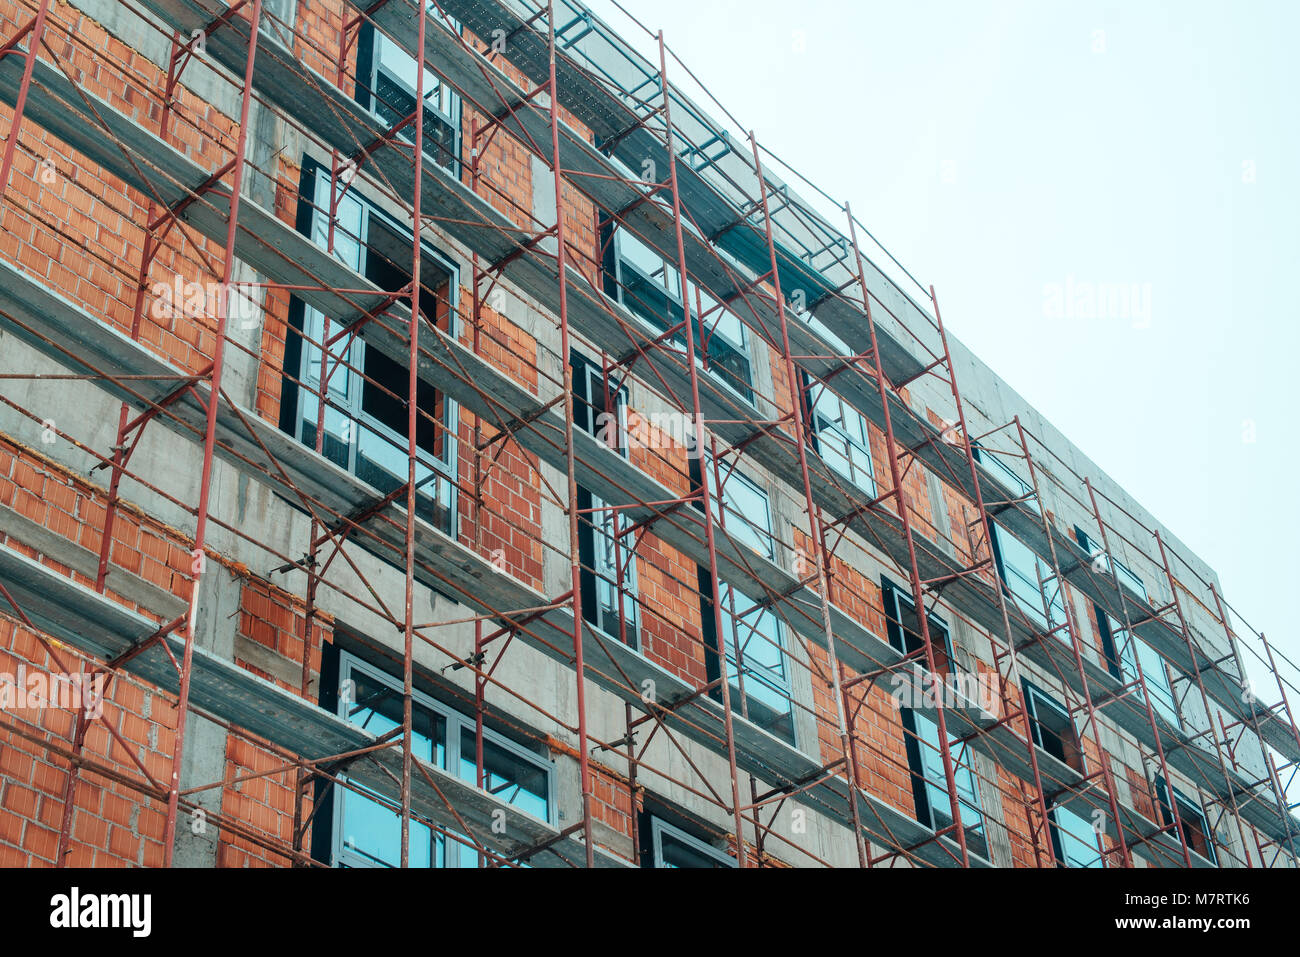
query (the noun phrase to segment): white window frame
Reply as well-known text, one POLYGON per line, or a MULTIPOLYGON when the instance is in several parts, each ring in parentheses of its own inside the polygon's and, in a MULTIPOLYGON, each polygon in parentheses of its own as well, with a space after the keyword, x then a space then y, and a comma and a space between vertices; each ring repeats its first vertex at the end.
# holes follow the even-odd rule
MULTIPOLYGON (((410 63, 409 72, 414 75, 417 62, 415 58, 373 24, 363 23, 357 43, 363 42, 367 29, 370 37, 370 76, 364 79, 365 92, 369 99, 368 107, 371 113, 382 118, 378 90, 378 78, 381 71, 414 100, 416 92, 409 82, 385 55, 405 58, 410 63)), ((454 147, 450 169, 438 160, 437 156, 426 151, 425 156, 440 168, 459 178, 461 172, 463 144, 462 119, 463 106, 460 95, 431 68, 426 58, 426 72, 424 108, 435 115, 454 131, 454 147), (437 86, 430 90, 430 79, 437 86)), ((443 20, 444 24, 460 33, 460 25, 450 18, 442 18, 435 5, 429 3, 429 15, 443 20)))
MULTIPOLYGON (((341 340, 327 351, 322 346, 325 314, 303 302, 297 409, 293 437, 304 443, 303 425, 309 414, 314 422, 319 400, 319 381, 313 379, 310 367, 314 362, 329 362, 332 368, 325 412, 326 432, 331 430, 331 421, 347 423, 348 473, 355 476, 363 431, 368 430, 391 445, 395 452, 407 449, 408 438, 363 410, 365 382, 362 377, 368 345, 361 336, 341 340)), ((335 257, 364 277, 366 248, 371 220, 401 236, 402 226, 351 187, 337 197, 337 208, 332 204, 330 194, 335 185, 322 165, 314 163, 309 239, 325 248, 331 208, 337 215, 343 203, 354 203, 357 209, 356 235, 344 235, 349 246, 357 246, 357 262, 345 257, 338 247, 339 230, 345 227, 344 217, 336 216, 335 257)), ((442 430, 446 453, 443 458, 417 448, 419 465, 439 475, 437 495, 431 496, 446 512, 449 528, 445 529, 453 538, 457 533, 457 460, 459 405, 440 388, 444 410, 443 421, 435 427, 442 430)), ((427 243, 422 243, 422 255, 448 272, 448 335, 455 338, 459 287, 459 265, 427 243)), ((330 337, 342 330, 342 324, 330 321, 330 337)), ((389 473, 400 483, 407 481, 407 474, 389 473)))
MULTIPOLYGON (((637 556, 626 541, 620 549, 626 570, 622 578, 624 587, 620 595, 617 584, 620 578, 616 564, 615 541, 619 527, 625 524, 622 510, 610 508, 593 490, 587 489, 592 499, 592 512, 588 516, 593 542, 593 570, 581 569, 585 580, 589 575, 596 587, 598 609, 602 616, 608 604, 610 613, 617 613, 613 606, 615 602, 602 603, 602 591, 618 601, 631 634, 630 647, 638 651, 641 645, 640 617, 638 604, 639 588, 637 556)), ((575 373, 584 376, 589 408, 588 414, 598 439, 600 431, 594 398, 604 385, 600 369, 588 358, 575 352, 583 361, 573 363, 575 373)), ((629 459, 627 416, 628 397, 626 388, 621 386, 612 393, 618 425, 616 454, 629 459)), ((620 640, 617 631, 612 632, 601 624, 588 621, 594 627, 615 640, 620 640)))
MULTIPOLYGON (((717 599, 722 625, 731 632, 722 636, 724 649, 732 652, 721 664, 730 682, 730 667, 734 663, 737 644, 743 636, 746 647, 756 640, 773 646, 778 655, 784 681, 781 687, 766 666, 757 671, 745 666, 746 696, 767 708, 773 706, 754 694, 748 683, 755 680, 763 690, 789 701, 788 715, 791 723, 791 737, 798 741, 793 677, 786 628, 778 615, 768 607, 754 612, 755 603, 720 576, 717 599), (756 614, 770 619, 776 635, 770 636, 756 627, 750 628, 756 614), (733 617, 730 607, 733 601, 742 611, 733 617)), ((710 493, 719 523, 731 538, 771 560, 775 558, 776 542, 771 501, 767 492, 737 469, 732 469, 723 482, 717 483, 712 454, 707 453, 699 459, 701 468, 709 470, 710 493), (763 503, 765 521, 761 526, 727 497, 738 482, 763 503), (737 529, 729 527, 726 520, 727 515, 735 516, 737 529), (761 544, 766 536, 766 550, 761 544)), ((737 679, 733 686, 739 687, 740 669, 737 665, 737 679)))
MULTIPOLYGON (((1173 809, 1176 803, 1180 823, 1186 819, 1186 812, 1190 811, 1197 819, 1208 850, 1208 856, 1204 855, 1189 846, 1190 851, 1206 858, 1211 863, 1218 867, 1218 849, 1216 845, 1217 835, 1210 825, 1209 818, 1199 800, 1193 800, 1175 787, 1171 787, 1168 780, 1162 775, 1156 775, 1156 787, 1157 809, 1161 815, 1161 823, 1167 826, 1174 825, 1173 809), (1165 801, 1160 800, 1162 791, 1165 801)), ((1183 836, 1179 834, 1178 838, 1181 847, 1183 836)))
MULTIPOLYGON (((1121 683, 1137 677, 1137 661, 1141 664, 1143 678, 1150 696, 1153 709, 1175 727, 1182 730, 1183 724, 1164 658, 1139 637, 1094 602, 1095 613, 1106 620, 1098 620, 1098 626, 1108 628, 1111 645, 1117 658, 1121 683)), ((1121 562, 1107 553, 1085 532, 1076 526, 1076 537, 1081 536, 1080 547, 1095 561, 1100 560, 1109 572, 1113 569, 1119 583, 1147 604, 1151 603, 1143 581, 1121 562)))
POLYGON ((873 498, 878 494, 870 445, 870 434, 865 417, 822 383, 814 382, 810 391, 821 390, 810 403, 813 431, 818 444, 818 453, 831 469, 873 498), (827 445, 832 445, 832 454, 827 455, 827 445), (850 435, 851 428, 858 432, 858 436, 850 435), (857 461, 860 456, 865 462, 857 461))
MULTIPOLYGON (((440 769, 464 781, 460 773, 462 757, 460 744, 463 730, 474 734, 475 720, 414 689, 412 703, 443 719, 446 737, 443 743, 446 765, 440 769)), ((546 777, 547 807, 545 823, 553 823, 557 817, 556 775, 554 762, 485 727, 484 740, 541 770, 546 777)), ((344 832, 345 801, 348 796, 356 793, 344 788, 336 788, 333 804, 330 866, 374 868, 383 866, 358 854, 347 844, 344 832)), ((359 672, 401 694, 402 688, 399 680, 385 671, 346 651, 340 651, 338 680, 340 690, 355 672, 359 672)), ((444 836, 445 868, 477 866, 478 852, 469 845, 444 836)), ((340 718, 351 724, 349 711, 354 702, 348 701, 341 692, 338 696, 337 711, 340 718)), ((522 808, 515 808, 516 813, 534 815, 522 808)), ((477 788, 477 781, 469 781, 470 786, 477 788)), ((346 772, 337 776, 346 781, 346 772)))
MULTIPOLYGON (((648 281, 659 286, 663 293, 679 307, 683 307, 683 296, 692 296, 697 290, 708 317, 703 319, 696 314, 699 310, 693 298, 689 305, 694 326, 701 330, 708 329, 709 338, 721 337, 729 347, 744 358, 748 374, 743 386, 752 393, 755 389, 755 364, 748 329, 732 311, 712 297, 708 291, 689 281, 683 283, 679 268, 620 224, 614 223, 611 227, 612 258, 615 265, 616 294, 619 301, 643 326, 660 336, 675 323, 666 320, 663 329, 641 314, 634 304, 630 305, 624 299, 627 285, 623 271, 630 267, 648 281), (636 258, 653 260, 661 265, 649 271, 636 258), (637 256, 626 256, 624 250, 625 243, 632 247, 637 256), (714 317, 713 313, 719 308, 722 315, 714 317)), ((708 368, 711 379, 752 404, 753 399, 742 392, 733 375, 716 368, 708 368)), ((704 370, 704 356, 697 354, 697 365, 704 370)))
MULTIPOLYGON (((1064 586, 1056 577, 1048 562, 991 518, 989 522, 999 577, 1004 587, 1004 592, 1016 607, 1027 615, 1041 628, 1052 631, 1055 638, 1068 648, 1071 644, 1071 636, 1066 625, 1068 621, 1064 604, 1067 599, 1064 586), (1020 562, 1027 556, 1033 560, 1033 567, 1027 570, 1020 562)), ((1033 488, 1004 463, 977 443, 972 443, 974 460, 1038 515, 1039 506, 1033 495, 1033 488)))

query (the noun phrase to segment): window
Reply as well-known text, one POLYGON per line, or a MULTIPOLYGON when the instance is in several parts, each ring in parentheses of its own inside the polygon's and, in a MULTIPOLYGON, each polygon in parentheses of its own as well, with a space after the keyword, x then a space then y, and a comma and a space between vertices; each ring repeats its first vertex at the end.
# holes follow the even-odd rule
MULTIPOLYGON (((1049 564, 1038 556, 1013 535, 990 518, 993 554, 1004 590, 1018 608, 1040 627, 1053 633, 1064 644, 1069 647, 1071 640, 1066 625, 1063 589, 1057 582, 1049 564)), ((1016 497, 1033 503, 1033 489, 996 457, 975 444, 973 448, 975 458, 998 478, 1016 497)))
MULTIPOLYGON (((1173 792, 1184 842, 1188 848, 1213 864, 1218 864, 1208 821, 1200 805, 1185 796, 1175 788, 1173 792)), ((1156 775, 1156 791, 1163 824, 1167 827, 1174 823, 1173 813, 1169 802, 1169 789, 1163 776, 1156 775)))
MULTIPOLYGON (((1026 482, 1012 469, 1005 462, 1003 456, 992 453, 980 445, 979 441, 973 441, 972 446, 975 460, 981 465, 1008 491, 1012 493, 1012 501, 1017 501, 1036 514, 1041 514, 1032 486, 1026 482)), ((994 511, 999 502, 992 501, 988 503, 994 511)))
MULTIPOLYGON (((901 708, 900 713, 909 765, 917 820, 938 832, 952 824, 946 776, 939 744, 938 722, 919 709, 901 708)), ((916 664, 927 667, 923 654, 924 641, 913 597, 887 578, 882 578, 882 596, 890 644, 904 654, 921 653, 916 664)), ((954 763, 954 777, 961 816, 969 849, 987 858, 988 853, 979 798, 967 746, 949 734, 949 743, 954 763)), ((949 675, 954 660, 950 632, 944 620, 930 613, 927 621, 937 672, 949 675)))
POLYGON ((1076 868, 1100 868, 1104 866, 1100 845, 1100 835, 1088 820, 1068 808, 1058 806, 1049 810, 1049 826, 1055 859, 1064 866, 1076 868))
MULTIPOLYGON (((606 292, 661 334, 683 322, 682 283, 678 268, 625 229, 606 223, 602 229, 602 244, 605 249, 606 292)), ((701 288, 688 282, 686 291, 689 296, 698 362, 715 377, 749 401, 753 401, 753 383, 747 331, 735 315, 701 288)), ((673 342, 684 349, 686 336, 680 330, 671 337, 673 342)))
MULTIPOLYGON (((577 491, 579 511, 579 539, 583 616, 587 622, 634 648, 638 647, 637 564, 632 548, 634 539, 623 534, 628 524, 619 510, 607 508, 601 499, 580 485, 577 491)), ((572 357, 573 366, 575 427, 607 441, 613 440, 616 451, 626 457, 627 394, 624 389, 613 387, 607 389, 602 369, 575 353, 572 357)))
MULTIPOLYGON (((347 788, 334 788, 330 864, 339 867, 397 867, 400 863, 400 812, 347 788)), ((484 790, 513 807, 550 823, 554 820, 552 764, 499 734, 484 728, 484 790)), ((476 780, 475 722, 471 719, 415 691, 413 710, 413 743, 415 757, 475 784, 476 780)), ((401 726, 403 708, 401 681, 345 652, 339 653, 337 706, 339 716, 379 736, 401 726)), ((412 867, 478 867, 479 856, 472 844, 450 840, 418 821, 411 820, 410 863, 412 867)))
MULTIPOLYGON (((882 601, 884 608, 890 644, 897 650, 907 655, 918 653, 918 662, 925 668, 924 640, 913 597, 887 578, 882 578, 882 601)), ((940 674, 950 674, 953 657, 950 633, 945 621, 934 614, 927 614, 927 621, 936 668, 940 674)))
POLYGON ((1024 685, 1025 702, 1034 742, 1046 752, 1080 773, 1084 773, 1083 751, 1073 720, 1066 709, 1035 686, 1026 681, 1024 685))
MULTIPOLYGON (((939 739, 938 723, 920 710, 902 707, 900 714, 905 733, 905 743, 911 775, 917 820, 937 832, 952 825, 951 807, 939 739)), ((959 810, 969 850, 987 859, 988 850, 976 781, 971 766, 971 756, 967 746, 949 734, 949 738, 959 810)))
MULTIPOLYGON (((1023 688, 1028 719, 1035 745, 1080 773, 1085 773, 1082 745, 1073 721, 1066 709, 1040 689, 1026 681, 1023 688)), ((1058 806, 1049 810, 1049 825, 1055 858, 1064 865, 1071 867, 1103 867, 1098 834, 1091 822, 1067 808, 1058 806)))
MULTIPOLYGON (((876 484, 870 448, 870 438, 865 417, 837 396, 824 384, 814 381, 805 373, 800 373, 810 409, 814 445, 817 452, 832 469, 872 497, 876 494, 876 484)), ((806 310, 800 317, 839 355, 852 355, 853 351, 835 334, 806 310)))
MULTIPOLYGON (((718 600, 729 679, 742 697, 735 709, 753 723, 793 743, 794 739, 792 688, 788 661, 784 648, 784 629, 777 614, 721 580, 718 600)), ((770 560, 776 555, 769 501, 764 491, 736 470, 725 476, 720 497, 710 455, 692 461, 693 469, 701 461, 709 470, 710 487, 719 521, 732 540, 745 544, 770 560)), ((716 654, 709 651, 716 646, 710 575, 707 569, 699 568, 699 583, 709 679, 717 680, 719 669, 716 654)))
POLYGON ((872 497, 877 493, 866 419, 863 415, 821 384, 813 384, 810 389, 812 430, 816 450, 832 469, 872 497))
MULTIPOLYGON (((364 107, 371 110, 390 126, 399 123, 414 112, 417 82, 416 59, 366 21, 358 36, 358 54, 356 99, 364 107)), ((424 82, 424 150, 426 156, 455 176, 459 175, 461 124, 461 100, 451 87, 429 70, 426 62, 424 82)), ((416 135, 409 123, 398 135, 413 143, 416 135)), ((438 16, 436 9, 431 6, 430 15, 438 16)))
MULTIPOLYGON (((304 444, 315 448, 324 342, 329 338, 326 374, 328 381, 324 419, 323 455, 386 495, 404 485, 408 479, 407 402, 409 387, 407 367, 368 345, 358 336, 341 335, 343 326, 295 298, 291 316, 294 328, 286 348, 286 377, 282 408, 292 419, 282 418, 282 426, 304 444)), ((350 191, 338 200, 334 237, 334 256, 386 291, 398 291, 410 282, 411 242, 392 220, 350 191)), ((449 534, 454 534, 455 423, 458 419, 455 404, 426 381, 420 381, 417 396, 417 514, 449 534)), ((446 332, 452 332, 453 296, 457 288, 456 267, 427 245, 422 266, 420 311, 446 332)), ((299 225, 321 246, 328 247, 331 182, 328 171, 305 164, 299 225)))
POLYGON ((721 850, 658 817, 649 816, 649 853, 643 853, 644 866, 655 868, 708 868, 713 869, 736 868, 736 860, 721 850))
MULTIPOLYGON (((1181 728, 1182 724, 1164 659, 1140 638, 1124 628, 1123 624, 1107 614, 1099 604, 1093 604, 1108 670, 1122 684, 1137 679, 1139 662, 1142 676, 1149 693, 1152 708, 1176 728, 1181 728)), ((1109 556, 1081 529, 1076 527, 1076 537, 1080 546, 1105 573, 1113 569, 1120 584, 1148 605, 1150 600, 1142 580, 1116 559, 1109 556)))

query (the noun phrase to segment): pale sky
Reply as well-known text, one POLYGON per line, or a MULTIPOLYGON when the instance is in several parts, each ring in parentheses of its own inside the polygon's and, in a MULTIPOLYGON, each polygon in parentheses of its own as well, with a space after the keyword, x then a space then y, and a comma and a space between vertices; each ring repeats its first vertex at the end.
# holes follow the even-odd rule
MULTIPOLYGON (((1294 660, 1300 660, 1293 619, 1294 568, 1286 563, 1300 528, 1292 492, 1300 460, 1288 422, 1300 372, 1300 291, 1290 283, 1300 252, 1300 128, 1298 123, 1300 5, 1289 0, 1068 2, 1041 0, 915 0, 867 3, 824 0, 622 0, 650 29, 662 28, 670 46, 759 141, 853 210, 921 282, 935 284, 948 328, 1219 573, 1227 599, 1294 660), (1128 288, 1149 299, 1149 315, 1136 320, 1052 315, 1047 290, 1070 283, 1128 288)), ((629 39, 634 34, 608 0, 591 0, 592 8, 629 39)), ((1270 705, 1277 697, 1271 684, 1260 696, 1270 705)))

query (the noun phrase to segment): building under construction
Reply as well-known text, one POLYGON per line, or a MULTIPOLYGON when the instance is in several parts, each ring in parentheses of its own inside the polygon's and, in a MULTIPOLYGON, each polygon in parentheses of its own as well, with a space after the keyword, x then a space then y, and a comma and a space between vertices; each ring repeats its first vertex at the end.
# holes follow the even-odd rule
POLYGON ((586 867, 1293 867, 1300 844, 1286 789, 1300 761, 1296 667, 1236 612, 1205 565, 946 331, 934 289, 915 282, 848 207, 783 165, 710 95, 666 44, 626 10, 617 29, 569 0, 0 0, 0 770, 0 865, 586 867))

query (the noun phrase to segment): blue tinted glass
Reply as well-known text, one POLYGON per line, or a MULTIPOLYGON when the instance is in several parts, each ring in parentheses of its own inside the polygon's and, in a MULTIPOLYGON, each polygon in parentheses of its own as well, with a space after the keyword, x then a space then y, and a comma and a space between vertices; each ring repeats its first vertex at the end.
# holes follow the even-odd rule
POLYGON ((1017 605, 1042 627, 1057 629, 1054 633, 1066 646, 1071 642, 1067 630, 1058 628, 1066 622, 1062 596, 1049 565, 1007 531, 996 524, 991 524, 998 549, 1000 570, 1008 588, 1017 605))
MULTIPOLYGON (((336 792, 340 805, 340 843, 345 853, 356 857, 352 862, 393 867, 400 866, 400 815, 386 806, 345 788, 338 788, 336 792)), ((382 735, 401 726, 403 698, 399 691, 356 668, 347 671, 351 684, 345 683, 340 708, 347 721, 377 735, 382 735)), ((419 759, 440 767, 445 766, 445 722, 440 716, 416 705, 413 714, 413 754, 419 759)), ((426 825, 412 819, 410 835, 410 864, 414 867, 441 866, 443 841, 426 825)))
POLYGON ((1084 868, 1101 868, 1103 864, 1099 848, 1097 833, 1088 821, 1067 808, 1057 807, 1051 811, 1056 834, 1061 847, 1063 860, 1066 866, 1084 868))
MULTIPOLYGON (((912 716, 915 723, 922 766, 921 773, 926 783, 927 799, 932 807, 946 814, 951 812, 942 754, 939 748, 938 724, 919 711, 913 711, 912 716)), ((963 825, 969 828, 979 828, 983 822, 975 777, 969 765, 970 757, 965 744, 956 745, 950 733, 950 744, 954 766, 954 778, 963 825)))
MULTIPOLYGON (((544 821, 549 821, 548 786, 548 775, 545 768, 491 741, 484 739, 484 789, 499 799, 544 821)), ((460 753, 460 777, 472 783, 476 783, 476 739, 473 727, 464 727, 461 732, 460 753)))

